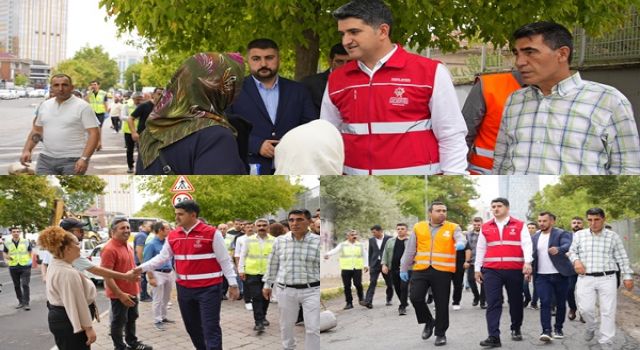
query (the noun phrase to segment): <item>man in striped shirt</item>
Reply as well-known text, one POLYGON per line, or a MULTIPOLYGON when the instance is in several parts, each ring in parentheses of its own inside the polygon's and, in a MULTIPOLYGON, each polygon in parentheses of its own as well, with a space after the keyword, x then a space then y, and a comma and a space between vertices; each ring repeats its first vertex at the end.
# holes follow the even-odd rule
POLYGON ((515 44, 513 51, 516 58, 515 64, 527 87, 516 91, 510 96, 504 110, 494 156, 494 174, 562 174, 585 175, 640 174, 640 143, 631 105, 627 98, 612 86, 582 80, 579 73, 572 73, 570 69, 573 48, 571 32, 559 24, 547 22, 536 22, 522 27, 514 32, 513 37, 515 44))
POLYGON ((578 306, 581 315, 586 322, 585 340, 589 341, 593 339, 597 325, 596 320, 596 295, 598 299, 600 318, 600 337, 598 341, 603 349, 612 349, 616 327, 615 322, 616 316, 617 294, 616 272, 619 266, 625 288, 632 290, 634 284, 629 260, 620 237, 617 233, 605 228, 605 214, 602 208, 592 208, 586 211, 589 228, 574 233, 573 241, 569 251, 569 257, 579 275, 576 287, 578 306))

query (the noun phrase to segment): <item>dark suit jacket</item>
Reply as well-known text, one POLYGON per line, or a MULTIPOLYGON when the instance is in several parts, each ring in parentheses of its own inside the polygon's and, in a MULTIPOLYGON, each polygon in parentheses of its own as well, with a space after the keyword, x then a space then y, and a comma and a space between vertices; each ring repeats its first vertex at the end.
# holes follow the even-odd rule
POLYGON ((383 240, 382 244, 380 248, 378 248, 375 237, 370 237, 369 242, 368 252, 369 266, 370 270, 381 269, 381 263, 384 250, 387 241, 392 237, 388 235, 383 235, 383 240))
POLYGON ((272 163, 273 159, 262 157, 259 153, 260 147, 266 139, 280 140, 286 132, 319 117, 316 112, 307 90, 300 83, 280 77, 278 81, 279 87, 279 98, 275 126, 272 122, 253 78, 249 76, 244 79, 242 91, 239 96, 229 108, 227 112, 237 114, 241 116, 253 125, 249 139, 249 164, 260 164, 260 175, 273 175, 272 163))
POLYGON ((330 72, 330 68, 324 72, 308 76, 302 79, 301 83, 305 85, 310 92, 312 101, 316 109, 317 114, 320 114, 322 100, 327 83, 330 72))
MULTIPOLYGON (((564 276, 571 276, 576 274, 572 265, 569 259, 566 255, 571 245, 573 237, 571 233, 555 227, 550 231, 549 243, 548 247, 557 247, 559 252, 555 256, 548 253, 555 268, 564 276)), ((537 249, 538 243, 541 233, 539 231, 532 236, 533 252, 533 261, 532 266, 535 272, 537 270, 537 264, 538 260, 537 249)))

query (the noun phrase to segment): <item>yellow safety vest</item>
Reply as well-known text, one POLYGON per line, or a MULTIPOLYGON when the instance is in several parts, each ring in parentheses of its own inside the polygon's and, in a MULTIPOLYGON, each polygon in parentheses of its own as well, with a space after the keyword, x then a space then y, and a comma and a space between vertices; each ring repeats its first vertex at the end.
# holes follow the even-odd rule
POLYGON ((256 234, 246 240, 244 244, 247 244, 247 255, 245 259, 245 273, 249 275, 265 275, 267 268, 267 261, 268 257, 271 252, 274 241, 274 237, 268 235, 263 241, 262 246, 256 234))
POLYGON ((432 236, 428 222, 423 221, 418 223, 414 227, 414 231, 416 235, 417 246, 415 260, 414 270, 424 270, 431 266, 437 270, 447 272, 455 272, 456 264, 456 255, 454 235, 457 225, 451 222, 445 221, 438 231, 432 236))
POLYGON ((106 92, 102 90, 98 90, 97 96, 92 92, 88 92, 89 102, 92 108, 96 114, 104 114, 106 111, 104 104, 107 96, 106 92))
POLYGON ((363 248, 362 243, 358 242, 354 244, 351 244, 347 241, 342 243, 341 254, 339 260, 341 270, 361 270, 364 266, 362 254, 363 248))
POLYGON ((9 254, 12 258, 8 263, 9 266, 12 267, 20 265, 21 266, 31 266, 32 261, 31 256, 28 250, 30 244, 28 240, 20 238, 17 248, 12 239, 8 239, 4 246, 7 247, 9 254))
MULTIPOLYGON (((136 107, 133 101, 133 99, 129 99, 127 102, 128 115, 130 116, 132 114, 136 107)), ((131 131, 127 120, 122 121, 122 129, 123 133, 127 134, 131 134, 131 131)), ((134 125, 137 130, 138 121, 137 117, 134 121, 134 125)))
POLYGON ((234 236, 232 235, 226 234, 224 238, 225 245, 228 251, 232 251, 231 247, 232 241, 233 243, 234 236))

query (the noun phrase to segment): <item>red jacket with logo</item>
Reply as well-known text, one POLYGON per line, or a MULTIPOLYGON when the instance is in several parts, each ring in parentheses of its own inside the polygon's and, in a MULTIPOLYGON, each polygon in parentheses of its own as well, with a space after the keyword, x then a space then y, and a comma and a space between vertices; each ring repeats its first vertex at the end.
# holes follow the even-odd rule
POLYGON ((524 263, 524 255, 521 240, 521 233, 523 228, 524 222, 511 217, 508 222, 503 228, 502 238, 501 239, 499 229, 493 218, 482 225, 482 233, 485 237, 487 244, 487 248, 482 267, 493 269, 508 270, 515 269, 522 270, 524 263))
POLYGON ((189 288, 196 288, 209 286, 222 283, 223 279, 223 274, 220 266, 214 254, 213 245, 216 229, 213 227, 199 222, 188 235, 181 227, 177 228, 170 232, 167 238, 173 252, 175 261, 176 282, 182 286, 189 288))
POLYGON ((345 158, 345 174, 417 174, 440 173, 438 142, 431 128, 431 117, 429 104, 432 94, 438 62, 406 51, 400 45, 387 62, 371 78, 359 68, 356 61, 350 62, 330 75, 328 83, 328 93, 332 102, 340 112, 343 123, 341 132, 344 140, 345 158))

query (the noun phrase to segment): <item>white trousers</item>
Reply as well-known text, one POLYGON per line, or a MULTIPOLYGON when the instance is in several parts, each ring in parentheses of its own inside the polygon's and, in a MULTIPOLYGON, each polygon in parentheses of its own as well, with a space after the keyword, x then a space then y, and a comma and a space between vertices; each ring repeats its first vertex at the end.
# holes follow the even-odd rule
POLYGON ((586 323, 587 331, 595 331, 597 327, 596 316, 596 299, 599 305, 600 321, 600 336, 598 340, 599 344, 613 344, 613 337, 615 336, 616 326, 617 289, 616 274, 599 277, 591 276, 578 276, 576 287, 576 302, 581 315, 586 323))
POLYGON ((305 339, 304 346, 305 350, 320 350, 320 287, 304 288, 306 289, 285 288, 275 285, 278 290, 278 305, 280 316, 280 326, 282 343, 284 350, 292 350, 296 348, 295 331, 295 326, 300 306, 302 304, 305 328, 305 339))
POLYGON ((152 271, 156 280, 157 286, 152 288, 152 307, 155 323, 162 322, 163 319, 167 318, 167 307, 170 299, 172 287, 175 282, 174 272, 164 273, 166 272, 152 271))

